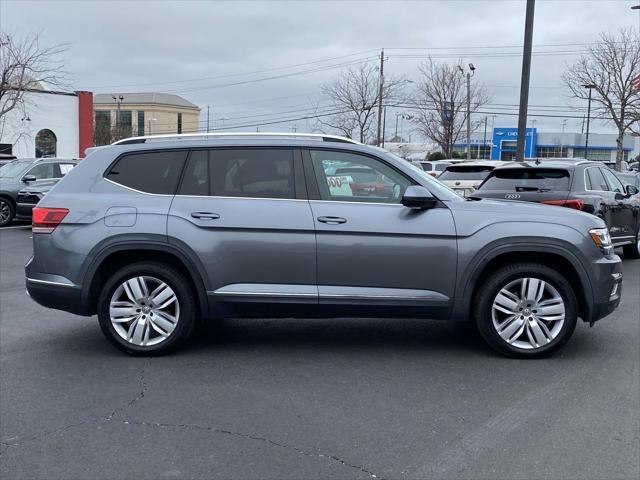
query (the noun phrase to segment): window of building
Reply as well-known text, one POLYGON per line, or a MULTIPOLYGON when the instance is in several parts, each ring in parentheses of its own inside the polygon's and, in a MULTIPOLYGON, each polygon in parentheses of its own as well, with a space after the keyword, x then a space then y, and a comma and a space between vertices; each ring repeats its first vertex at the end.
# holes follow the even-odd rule
POLYGON ((536 158, 568 158, 568 148, 559 146, 544 146, 536 148, 536 158))
POLYGON ((12 155, 12 144, 2 143, 0 143, 0 154, 5 155, 12 155))
POLYGON ((55 157, 57 150, 57 138, 53 131, 47 129, 43 129, 38 132, 36 136, 35 143, 35 155, 37 158, 46 157, 55 157))
POLYGON ((177 116, 177 133, 180 134, 182 133, 182 113, 178 113, 177 116))
POLYGON ((117 124, 118 126, 118 139, 126 138, 132 136, 132 111, 128 110, 120 110, 118 115, 119 120, 117 124))
POLYGON ((96 146, 107 145, 111 143, 112 139, 111 112, 102 110, 95 110, 94 137, 94 143, 96 146))
POLYGON ((377 159, 362 155, 349 153, 321 150, 311 150, 311 156, 321 198, 325 200, 342 201, 352 201, 383 203, 400 203, 405 190, 412 183, 401 174, 377 159))
POLYGON ((158 194, 174 194, 186 157, 186 151, 159 151, 157 152, 134 153, 122 156, 108 172, 106 178, 116 183, 144 192, 158 194))
MULTIPOLYGON (((589 148, 587 159, 595 161, 611 161, 611 150, 595 149, 589 148)), ((585 148, 575 148, 573 156, 577 158, 585 158, 585 148)))
POLYGON ((144 111, 138 111, 137 114, 137 135, 142 136, 146 135, 145 134, 145 116, 144 111))

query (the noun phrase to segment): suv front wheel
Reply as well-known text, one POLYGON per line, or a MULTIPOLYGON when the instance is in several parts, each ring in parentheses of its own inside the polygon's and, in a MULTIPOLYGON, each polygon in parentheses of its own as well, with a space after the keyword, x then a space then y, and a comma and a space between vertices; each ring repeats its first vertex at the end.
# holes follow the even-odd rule
POLYGON ((100 326, 107 339, 118 348, 131 355, 146 356, 165 354, 179 346, 190 336, 195 324, 196 306, 194 300, 194 292, 183 274, 168 266, 153 262, 133 264, 116 271, 107 281, 98 301, 98 314, 100 326))
POLYGON ((475 317, 479 332, 491 347, 499 352, 512 357, 527 358, 538 358, 547 356, 559 349, 569 340, 576 326, 577 320, 577 304, 575 294, 567 280, 555 270, 541 264, 533 263, 517 263, 500 268, 488 277, 475 301, 475 317))

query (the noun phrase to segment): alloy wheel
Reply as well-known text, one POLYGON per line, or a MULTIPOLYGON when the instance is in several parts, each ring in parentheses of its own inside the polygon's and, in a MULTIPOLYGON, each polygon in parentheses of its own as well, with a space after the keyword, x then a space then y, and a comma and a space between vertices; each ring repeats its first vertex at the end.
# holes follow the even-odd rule
POLYGON ((4 200, 0 200, 0 225, 4 225, 9 222, 9 221, 11 217, 11 209, 9 204, 4 200))
POLYGON ((180 306, 177 296, 171 287, 159 279, 149 276, 137 276, 127 280, 117 287, 110 301, 109 312, 111 323, 118 335, 131 344, 139 346, 151 346, 160 344, 170 336, 177 326, 180 316, 180 306))
POLYGON ((557 290, 550 284, 540 279, 526 277, 512 281, 505 285, 497 294, 492 305, 492 317, 493 325, 497 332, 504 341, 515 348, 531 350, 544 347, 551 342, 559 335, 565 320, 565 302, 557 290))

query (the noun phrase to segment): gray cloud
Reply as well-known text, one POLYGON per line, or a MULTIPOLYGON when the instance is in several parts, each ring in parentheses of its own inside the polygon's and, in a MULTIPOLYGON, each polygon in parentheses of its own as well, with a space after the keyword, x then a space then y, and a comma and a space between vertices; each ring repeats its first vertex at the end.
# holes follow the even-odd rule
MULTIPOLYGON (((385 48, 388 55, 387 71, 412 78, 420 58, 404 58, 399 55, 426 55, 428 50, 394 50, 401 47, 431 48, 434 55, 450 54, 443 61, 472 61, 478 69, 475 80, 485 82, 493 96, 493 110, 517 104, 521 59, 517 57, 493 58, 473 55, 510 51, 505 46, 522 45, 524 17, 524 1, 327 2, 141 2, 19 1, 3 0, 0 4, 0 25, 3 29, 21 33, 41 31, 44 42, 71 44, 65 59, 75 88, 89 88, 97 92, 124 91, 176 91, 205 110, 208 104, 213 108, 212 118, 232 117, 227 123, 250 121, 233 118, 269 113, 274 118, 287 118, 296 114, 277 114, 289 110, 310 108, 319 100, 318 85, 337 74, 339 69, 323 69, 310 73, 242 85, 212 88, 217 85, 333 65, 377 54, 375 51, 320 64, 251 75, 186 82, 181 81, 268 69, 385 48), (496 46, 496 49, 466 49, 474 46, 496 46), (118 88, 111 85, 138 85, 118 88)), ((540 45, 592 43, 600 31, 638 25, 638 16, 628 9, 635 1, 549 1, 537 1, 534 43, 540 45)), ((559 83, 559 77, 566 63, 576 59, 576 52, 554 56, 538 56, 533 58, 531 104, 564 106, 567 102, 559 83)), ((537 118, 537 127, 549 130, 559 130, 563 118, 537 118)), ((495 124, 515 125, 515 117, 500 116, 495 124)), ((585 48, 580 46, 548 47, 548 49, 573 52, 585 48)), ((579 129, 580 120, 569 121, 568 129, 579 129)), ((287 129, 291 125, 283 124, 272 129, 287 129)), ((596 125, 595 129, 608 130, 606 125, 596 125)), ((303 129, 306 122, 300 121, 297 128, 303 129)))

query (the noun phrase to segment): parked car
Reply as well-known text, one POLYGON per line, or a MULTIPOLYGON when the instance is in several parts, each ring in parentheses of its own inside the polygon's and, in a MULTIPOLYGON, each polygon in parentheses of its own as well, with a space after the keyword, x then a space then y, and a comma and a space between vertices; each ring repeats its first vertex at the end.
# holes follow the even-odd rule
POLYGON ((17 196, 16 211, 15 218, 19 220, 25 220, 32 221, 32 210, 37 204, 53 187, 58 181, 58 180, 53 179, 48 182, 44 182, 37 186, 29 186, 19 191, 17 196))
POLYGON ((472 161, 449 166, 437 177, 440 181, 451 188, 457 193, 463 196, 471 195, 493 169, 504 162, 498 161, 472 161))
POLYGON ((26 186, 34 186, 38 187, 49 183, 53 180, 59 180, 78 163, 78 159, 46 158, 39 159, 17 159, 0 167, 0 227, 8 225, 14 218, 16 213, 18 192, 26 186))
POLYGON ((640 173, 630 171, 630 172, 626 173, 614 172, 617 178, 620 179, 625 186, 630 185, 640 190, 640 173))
POLYGON ((446 168, 448 166, 452 164, 451 162, 443 161, 420 161, 419 163, 421 168, 429 174, 436 177, 442 173, 446 168))
POLYGON ((473 321, 488 344, 506 355, 528 358, 546 356, 567 343, 579 317, 590 324, 614 311, 621 299, 622 262, 614 252, 604 220, 581 212, 525 203, 464 199, 417 167, 385 151, 339 137, 296 134, 196 135, 131 138, 92 152, 33 208, 33 256, 25 267, 27 291, 32 299, 44 306, 83 315, 97 314, 101 329, 111 344, 132 355, 158 355, 176 348, 188 338, 199 318, 252 317, 405 317, 473 321), (336 159, 351 167, 369 168, 395 186, 372 197, 330 182, 336 159))
POLYGON ((474 194, 475 197, 526 201, 566 207, 586 212, 602 218, 607 223, 614 247, 623 247, 625 256, 632 258, 640 258, 640 200, 636 197, 639 188, 629 185, 625 187, 614 172, 599 162, 582 160, 573 162, 563 162, 523 163, 511 162, 494 169, 474 194))

